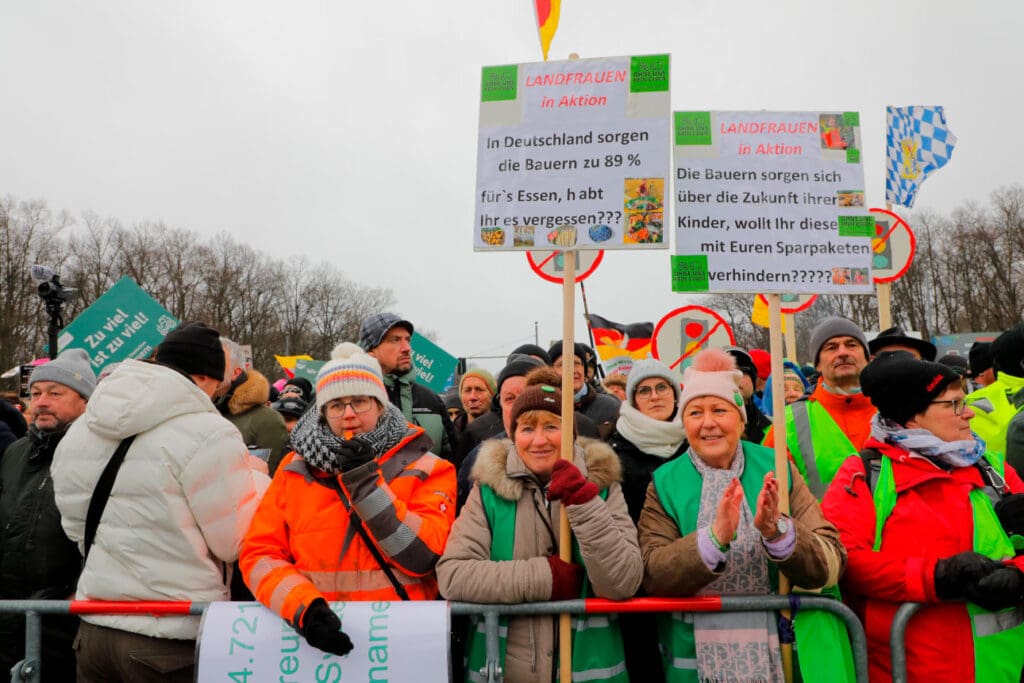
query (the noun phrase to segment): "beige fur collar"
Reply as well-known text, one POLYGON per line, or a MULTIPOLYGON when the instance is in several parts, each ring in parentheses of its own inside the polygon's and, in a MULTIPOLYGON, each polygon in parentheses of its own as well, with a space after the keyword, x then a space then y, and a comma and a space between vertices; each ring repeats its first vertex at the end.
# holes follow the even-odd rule
POLYGON ((238 415, 247 411, 258 405, 263 405, 268 401, 270 385, 268 379, 255 369, 251 369, 247 371, 247 380, 234 390, 228 402, 228 409, 230 416, 238 415))
MULTIPOLYGON (((510 439, 491 439, 483 443, 470 475, 472 480, 490 486, 497 495, 508 500, 518 500, 523 492, 523 480, 528 474, 510 439)), ((602 441, 580 437, 576 442, 574 462, 585 476, 602 490, 614 483, 622 480, 620 460, 613 450, 602 441)))

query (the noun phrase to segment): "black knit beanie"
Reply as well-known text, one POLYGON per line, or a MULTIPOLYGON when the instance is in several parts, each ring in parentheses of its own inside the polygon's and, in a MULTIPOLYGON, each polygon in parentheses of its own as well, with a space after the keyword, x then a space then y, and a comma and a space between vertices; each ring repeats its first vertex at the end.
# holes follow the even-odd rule
POLYGON ((1024 377, 1024 323, 1019 323, 998 336, 992 343, 991 348, 993 368, 998 372, 1017 377, 1024 377))
POLYGON ((883 417, 905 426, 907 421, 928 409, 931 402, 944 393, 951 384, 961 381, 961 376, 949 366, 934 362, 918 360, 906 351, 883 351, 862 370, 860 377, 862 391, 883 417))
POLYGON ((169 333, 157 347, 154 356, 155 360, 190 375, 203 375, 223 382, 225 367, 225 355, 218 331, 202 323, 184 323, 169 333))

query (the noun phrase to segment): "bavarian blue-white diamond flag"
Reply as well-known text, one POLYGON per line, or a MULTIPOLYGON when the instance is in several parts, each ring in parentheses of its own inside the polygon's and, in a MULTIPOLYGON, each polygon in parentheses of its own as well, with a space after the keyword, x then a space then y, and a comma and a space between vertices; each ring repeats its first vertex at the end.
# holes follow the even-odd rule
POLYGON ((946 164, 951 157, 957 138, 947 127, 942 106, 920 106, 896 107, 888 106, 887 114, 886 201, 912 208, 918 189, 928 175, 946 164))

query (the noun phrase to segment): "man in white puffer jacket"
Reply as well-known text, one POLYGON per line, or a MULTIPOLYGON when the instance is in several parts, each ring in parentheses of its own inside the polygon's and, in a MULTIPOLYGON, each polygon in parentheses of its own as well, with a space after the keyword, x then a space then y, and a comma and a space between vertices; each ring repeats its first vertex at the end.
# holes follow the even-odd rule
MULTIPOLYGON (((237 429, 219 414, 210 399, 224 376, 225 360, 218 332, 202 324, 186 324, 171 332, 156 349, 155 361, 126 361, 96 388, 85 414, 73 424, 56 452, 51 470, 56 501, 66 535, 82 549, 87 511, 99 477, 122 439, 137 434, 118 471, 77 588, 78 600, 166 600, 217 601, 229 599, 224 569, 237 559, 240 546, 269 479, 246 449, 237 429)), ((79 674, 94 681, 191 681, 199 617, 107 616, 84 616, 76 644, 79 674)))

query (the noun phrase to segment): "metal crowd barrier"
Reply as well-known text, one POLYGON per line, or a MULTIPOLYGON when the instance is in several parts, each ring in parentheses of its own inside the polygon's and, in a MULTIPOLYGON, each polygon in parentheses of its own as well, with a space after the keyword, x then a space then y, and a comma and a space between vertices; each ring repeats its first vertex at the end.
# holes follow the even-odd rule
MULTIPOLYGON (((489 682, 500 682, 499 653, 499 615, 586 614, 655 612, 730 612, 775 611, 795 608, 827 611, 842 619, 850 636, 857 681, 866 683, 868 679, 868 663, 865 633, 856 615, 841 602, 822 597, 769 595, 765 596, 714 596, 695 598, 640 598, 624 601, 594 599, 503 605, 452 602, 449 607, 453 615, 483 615, 486 630, 487 666, 486 676, 489 682)), ((24 613, 26 619, 25 658, 12 673, 12 683, 38 683, 40 678, 41 640, 41 614, 78 615, 105 614, 202 615, 209 603, 151 601, 147 602, 64 601, 50 600, 0 600, 0 613, 24 613)), ((916 608, 920 605, 904 605, 897 617, 907 608, 916 608)), ((893 643, 897 642, 897 630, 894 622, 893 643)), ((902 629, 898 635, 902 655, 902 629)))
POLYGON ((912 616, 918 612, 924 605, 920 603, 904 603, 897 610, 892 623, 890 635, 891 658, 892 664, 892 677, 893 683, 906 683, 908 679, 906 663, 905 634, 907 626, 912 616))

